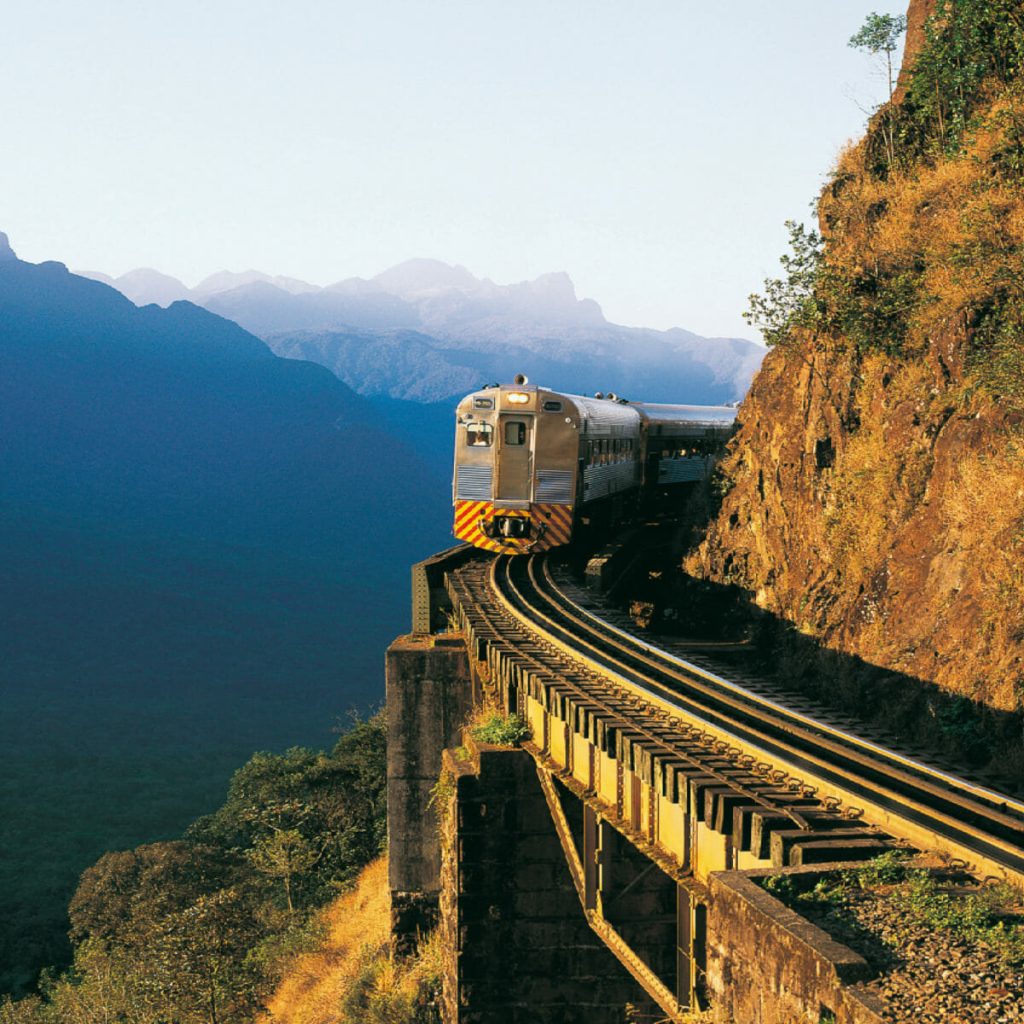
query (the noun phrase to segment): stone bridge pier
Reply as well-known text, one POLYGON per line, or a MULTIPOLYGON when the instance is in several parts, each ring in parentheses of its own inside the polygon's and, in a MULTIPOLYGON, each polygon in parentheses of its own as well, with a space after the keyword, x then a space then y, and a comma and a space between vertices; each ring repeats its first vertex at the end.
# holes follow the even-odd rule
POLYGON ((654 1006, 588 923, 533 757, 526 750, 483 746, 461 732, 471 711, 474 686, 464 642, 413 634, 394 641, 387 653, 389 880, 393 939, 398 952, 411 950, 420 935, 440 924, 446 953, 443 1016, 445 1024, 488 1022, 514 1024, 624 1024, 627 1004, 653 1012, 654 1006))

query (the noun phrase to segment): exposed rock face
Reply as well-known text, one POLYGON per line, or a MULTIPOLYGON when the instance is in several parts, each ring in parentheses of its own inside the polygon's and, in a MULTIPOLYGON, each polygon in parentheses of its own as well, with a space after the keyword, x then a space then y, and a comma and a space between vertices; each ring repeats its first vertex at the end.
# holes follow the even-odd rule
POLYGON ((927 20, 935 10, 938 0, 910 0, 907 16, 907 29, 902 67, 894 102, 901 102, 907 85, 907 78, 912 72, 914 59, 923 47, 926 39, 925 27, 927 20))
MULTIPOLYGON (((981 130, 966 137, 962 148, 880 175, 864 157, 865 144, 848 151, 819 203, 828 262, 863 279, 883 268, 895 268, 879 287, 903 272, 920 298, 900 344, 854 342, 831 329, 814 336, 798 332, 767 356, 739 413, 741 427, 724 466, 726 497, 703 542, 686 561, 688 572, 747 589, 753 601, 828 646, 1007 712, 1024 709, 1024 444, 1021 357, 1007 355, 1020 340, 1014 328, 1000 380, 986 385, 977 367, 994 352, 973 336, 983 311, 1015 308, 1018 259, 1024 255, 1024 205, 1013 175, 1003 169, 1006 125, 1024 121, 1024 109, 1015 86, 1003 95, 985 92, 981 130)), ((925 43, 924 24, 935 0, 913 0, 905 68, 925 43)), ((904 70, 898 104, 910 79, 904 70)))
POLYGON ((908 364, 878 356, 863 359, 841 350, 775 350, 769 354, 741 411, 742 426, 724 468, 730 489, 703 545, 687 560, 690 571, 749 590, 757 604, 836 648, 1008 711, 1019 707, 1024 689, 1024 627, 1017 597, 1024 582, 1024 566, 1018 567, 1020 516, 1024 503, 1024 454, 1007 439, 1018 417, 990 404, 957 405, 958 391, 964 387, 965 331, 955 325, 935 342, 926 362, 908 364))

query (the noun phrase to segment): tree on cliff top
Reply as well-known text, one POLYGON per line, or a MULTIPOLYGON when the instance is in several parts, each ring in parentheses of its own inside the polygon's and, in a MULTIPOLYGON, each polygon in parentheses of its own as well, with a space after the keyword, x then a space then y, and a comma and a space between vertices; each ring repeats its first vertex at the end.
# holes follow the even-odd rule
POLYGON ((858 31, 850 39, 848 45, 853 48, 864 50, 873 55, 884 53, 885 57, 888 83, 888 98, 891 99, 894 90, 893 67, 892 57, 898 47, 899 39, 907 29, 907 18, 901 14, 897 16, 872 12, 858 31))
MULTIPOLYGON (((902 15, 879 14, 872 11, 858 31, 850 39, 848 45, 853 48, 865 51, 873 55, 884 54, 888 88, 887 103, 891 105, 894 88, 893 67, 893 55, 898 47, 900 38, 907 29, 907 18, 902 15)), ((884 122, 883 131, 887 154, 890 164, 895 158, 895 137, 892 111, 887 107, 884 113, 884 122)))
POLYGON ((793 341, 797 329, 814 331, 823 325, 824 311, 818 297, 818 287, 822 250, 822 238, 816 231, 808 230, 804 225, 791 220, 785 223, 789 232, 790 252, 780 257, 785 277, 765 280, 763 294, 750 294, 749 307, 743 314, 744 319, 762 333, 765 343, 771 347, 793 341))
MULTIPOLYGON (((1019 241, 1020 177, 1024 162, 1024 17, 1019 0, 948 0, 937 5, 923 26, 923 46, 914 56, 909 88, 872 121, 864 141, 844 153, 817 206, 823 238, 791 231, 791 254, 782 258, 784 276, 766 282, 763 294, 752 297, 747 319, 761 329, 768 344, 796 344, 825 335, 852 345, 856 350, 905 355, 927 351, 928 338, 953 318, 965 316, 973 338, 972 373, 990 391, 1024 405, 1019 338, 1024 317, 1024 294, 1020 287, 1024 248, 1019 241)), ((873 14, 849 43, 890 59, 906 19, 873 14)))

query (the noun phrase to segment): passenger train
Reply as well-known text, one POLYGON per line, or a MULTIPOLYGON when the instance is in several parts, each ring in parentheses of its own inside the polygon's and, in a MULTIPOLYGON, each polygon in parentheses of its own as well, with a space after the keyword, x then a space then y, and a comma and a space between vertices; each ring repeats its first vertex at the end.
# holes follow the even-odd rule
POLYGON ((570 542, 581 526, 594 520, 614 522, 636 512, 645 498, 673 485, 706 479, 716 453, 734 429, 735 408, 633 403, 611 394, 590 398, 556 392, 529 384, 526 376, 518 375, 513 385, 490 385, 465 397, 457 406, 453 492, 455 537, 480 548, 508 554, 541 552, 570 542))

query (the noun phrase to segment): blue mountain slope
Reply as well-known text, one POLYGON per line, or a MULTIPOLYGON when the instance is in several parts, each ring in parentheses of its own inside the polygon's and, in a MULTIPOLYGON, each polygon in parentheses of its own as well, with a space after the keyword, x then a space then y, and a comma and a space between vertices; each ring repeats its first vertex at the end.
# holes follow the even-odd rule
POLYGON ((383 415, 322 367, 278 357, 242 328, 187 302, 138 308, 110 287, 69 274, 59 263, 35 264, 0 259, 0 717, 0 737, 10 768, 0 782, 0 940, 0 988, 28 981, 34 969, 63 956, 63 907, 79 872, 105 850, 172 835, 220 799, 228 775, 254 748, 330 742, 329 728, 354 705, 366 706, 382 697, 381 650, 408 623, 408 565, 448 540, 447 482, 394 438, 383 415))

